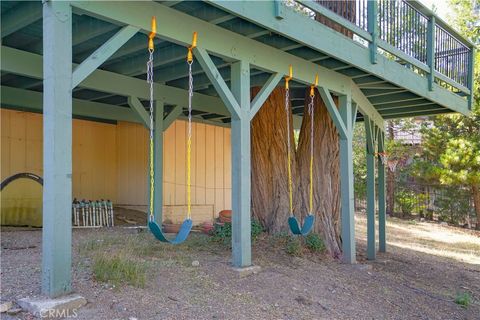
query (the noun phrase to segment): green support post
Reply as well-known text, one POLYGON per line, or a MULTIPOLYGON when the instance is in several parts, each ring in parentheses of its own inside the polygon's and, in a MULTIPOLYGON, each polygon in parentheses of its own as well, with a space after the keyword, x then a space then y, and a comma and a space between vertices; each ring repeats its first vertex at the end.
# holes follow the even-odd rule
POLYGON ((158 225, 162 225, 163 207, 163 133, 164 131, 163 124, 164 105, 162 101, 157 100, 155 101, 154 116, 154 185, 154 218, 158 225))
POLYGON ((367 260, 375 260, 376 256, 376 243, 375 220, 375 155, 375 151, 376 129, 374 123, 370 120, 368 116, 364 116, 365 120, 364 120, 366 132, 366 154, 367 176, 367 247, 367 260))
POLYGON ((234 267, 247 267, 252 264, 251 255, 251 151, 250 120, 250 67, 248 62, 243 61, 239 61, 232 64, 231 73, 231 87, 232 93, 238 103, 240 113, 232 115, 231 131, 232 159, 232 239, 233 261, 234 267))
MULTIPOLYGON (((378 208, 379 232, 379 252, 386 252, 386 204, 385 181, 385 167, 386 163, 381 162, 383 161, 378 161, 378 202, 379 210, 378 208)), ((385 136, 383 132, 380 132, 378 139, 378 152, 381 153, 385 152, 385 136)))
POLYGON ((428 87, 430 91, 433 91, 433 87, 435 76, 435 28, 436 24, 435 20, 435 16, 428 17, 427 36, 427 63, 429 67, 429 74, 427 75, 428 79, 428 87))
POLYGON ((467 82, 468 80, 467 86, 469 90, 470 88, 470 94, 468 97, 468 108, 471 112, 473 104, 474 89, 475 63, 475 46, 474 46, 470 48, 469 59, 469 64, 468 77, 467 82))
POLYGON ((367 24, 368 32, 371 34, 372 38, 371 42, 369 42, 370 58, 372 64, 377 64, 377 53, 378 29, 378 4, 377 0, 371 0, 373 1, 368 1, 367 6, 367 24))
POLYGON ((353 148, 352 144, 353 136, 353 122, 352 124, 353 115, 351 97, 347 96, 340 96, 339 101, 340 105, 339 112, 345 128, 345 135, 340 137, 340 163, 341 195, 341 231, 342 239, 343 261, 345 263, 352 264, 356 263, 355 227, 354 214, 353 160, 353 148))
POLYGON ((43 165, 44 171, 42 253, 42 293, 50 297, 56 297, 71 292, 71 267, 72 263, 71 254, 72 230, 71 216, 72 206, 72 97, 71 93, 72 73, 72 10, 69 2, 55 1, 43 1, 43 50, 44 54, 43 65, 44 90, 43 99, 43 165))

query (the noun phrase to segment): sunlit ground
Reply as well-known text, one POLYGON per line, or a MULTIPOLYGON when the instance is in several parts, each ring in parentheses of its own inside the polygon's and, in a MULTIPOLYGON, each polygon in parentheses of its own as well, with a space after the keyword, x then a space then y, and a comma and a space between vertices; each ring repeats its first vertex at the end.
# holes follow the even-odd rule
MULTIPOLYGON (((403 220, 394 218, 388 218, 387 223, 387 246, 393 246, 433 255, 441 257, 450 258, 461 262, 480 265, 480 232, 476 231, 442 225, 433 223, 403 220)), ((366 214, 356 214, 356 226, 357 238, 366 239, 366 214)), ((376 227, 378 240, 378 220, 376 227)))

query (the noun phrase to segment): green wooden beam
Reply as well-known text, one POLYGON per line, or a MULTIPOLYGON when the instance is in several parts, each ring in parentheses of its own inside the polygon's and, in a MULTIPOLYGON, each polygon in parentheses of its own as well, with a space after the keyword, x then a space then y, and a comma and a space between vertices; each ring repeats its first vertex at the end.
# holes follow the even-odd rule
POLYGON ((428 16, 427 35, 427 63, 429 67, 429 72, 427 76, 428 80, 428 88, 431 92, 434 88, 435 70, 435 29, 436 25, 435 20, 435 16, 428 16))
POLYGON ((128 103, 129 105, 141 119, 142 123, 146 128, 150 128, 150 116, 148 112, 146 111, 144 107, 140 101, 137 97, 130 96, 129 98, 128 96, 128 103))
POLYGON ((384 110, 381 111, 382 116, 385 116, 399 114, 405 114, 413 112, 421 112, 435 110, 444 110, 446 109, 442 107, 437 105, 427 105, 423 106, 418 106, 414 108, 411 107, 399 108, 384 110))
POLYGON ((165 118, 163 121, 163 130, 165 131, 182 113, 183 112, 183 108, 180 106, 174 106, 174 107, 170 112, 165 118))
MULTIPOLYGON (((286 8, 283 20, 277 20, 272 13, 270 2, 266 1, 255 2, 255 6, 249 6, 240 1, 229 1, 213 0, 209 2, 220 8, 289 38, 294 39, 303 44, 358 68, 398 86, 431 100, 445 107, 458 112, 467 113, 467 102, 459 96, 452 94, 449 90, 436 85, 434 91, 429 91, 427 79, 400 64, 381 55, 377 55, 377 64, 371 64, 370 49, 360 46, 355 42, 313 19, 307 17, 293 8, 286 8), (335 39, 325 43, 324 39, 335 39), (306 33, 302 30, 311 30, 306 33)), ((217 52, 214 48, 208 47, 209 52, 217 52)))
MULTIPOLYGON (((94 118, 102 120, 123 121, 143 123, 138 116, 132 109, 101 103, 78 99, 73 99, 73 116, 94 118)), ((11 87, 1 86, 0 89, 2 100, 2 107, 13 108, 17 110, 33 111, 43 113, 43 94, 40 92, 16 88, 11 87)))
MULTIPOLYGON (((163 115, 164 113, 164 106, 161 101, 155 100, 154 117, 154 219, 157 224, 160 225, 162 224, 163 216, 163 133, 165 129, 163 125, 164 125, 163 115)), ((150 178, 148 175, 148 182, 150 178)))
POLYGON ((376 108, 380 114, 384 110, 411 107, 412 111, 416 109, 416 107, 430 105, 437 105, 437 104, 425 99, 421 100, 417 100, 404 102, 399 102, 384 104, 376 106, 376 108))
POLYGON ((72 77, 71 67, 72 51, 72 13, 69 2, 51 1, 43 2, 43 11, 44 83, 43 150, 43 177, 44 181, 43 194, 42 268, 42 293, 50 297, 55 297, 69 293, 72 289, 71 280, 72 254, 72 227, 71 216, 72 194, 72 99, 70 86, 72 77))
POLYGON ((393 89, 364 89, 362 88, 361 90, 366 97, 368 98, 382 96, 398 93, 406 92, 407 90, 399 88, 393 89))
POLYGON ((404 118, 420 116, 432 115, 445 114, 453 113, 454 111, 447 109, 435 109, 433 110, 426 110, 415 112, 414 111, 406 113, 397 114, 385 115, 384 118, 387 119, 393 119, 404 118))
POLYGON ((373 97, 369 98, 369 101, 375 106, 388 103, 401 102, 406 101, 410 101, 424 99, 423 97, 417 95, 410 92, 403 92, 401 93, 395 93, 388 95, 373 97))
POLYGON ((250 119, 253 119, 256 114, 260 109, 261 107, 268 98, 271 93, 275 88, 277 86, 283 75, 281 74, 275 73, 270 76, 270 77, 261 89, 257 94, 253 100, 251 104, 250 117, 250 119))
POLYGON ((370 120, 368 116, 364 115, 364 120, 366 135, 366 153, 367 175, 367 247, 367 260, 375 260, 376 256, 376 243, 375 220, 375 214, 376 210, 375 205, 375 158, 376 136, 376 131, 375 124, 370 120))
POLYGON ((250 99, 250 66, 248 62, 244 61, 239 61, 232 64, 232 93, 238 105, 238 113, 232 116, 231 131, 232 160, 232 243, 233 263, 234 267, 247 267, 252 264, 251 255, 251 148, 250 115, 251 106, 250 99))
MULTIPOLYGON (((379 243, 379 252, 386 252, 386 206, 385 179, 385 175, 386 163, 383 163, 379 156, 378 163, 378 212, 379 243)), ((382 132, 380 132, 378 140, 378 152, 380 153, 385 152, 385 134, 382 132)))
MULTIPOLYGON (((314 63, 241 35, 166 6, 152 2, 143 4, 139 6, 131 2, 124 2, 121 7, 108 2, 79 2, 72 3, 76 10, 102 19, 140 27, 144 33, 148 33, 150 29, 150 20, 152 15, 156 16, 158 21, 162 21, 162 27, 157 30, 158 37, 185 46, 190 46, 192 31, 198 31, 198 46, 217 56, 230 60, 243 60, 248 62, 252 65, 271 73, 279 73, 283 74, 285 69, 291 64, 294 68, 294 74, 295 80, 306 84, 310 83, 315 74, 319 74, 319 85, 324 86, 336 93, 347 93, 345 84, 349 81, 348 77, 327 69, 314 63), (178 28, 178 21, 182 21, 182 28, 178 28)), ((244 6, 251 8, 256 8, 268 10, 268 14, 276 21, 280 21, 274 17, 272 2, 256 2, 254 6, 244 6)), ((217 6, 218 2, 210 2, 217 6)))
MULTIPOLYGON (((346 125, 342 119, 341 115, 334 102, 329 90, 323 87, 317 87, 318 90, 321 96, 323 101, 325 104, 330 116, 336 127, 340 135, 341 139, 347 139, 348 133, 346 125)), ((351 122, 351 118, 349 118, 347 122, 351 122)), ((349 107, 351 111, 351 104, 349 107)))
POLYGON ((358 106, 358 110, 364 115, 368 115, 373 122, 382 130, 384 130, 384 121, 381 115, 377 110, 372 104, 369 99, 368 100, 355 82, 351 81, 351 90, 352 98, 358 106))
POLYGON ((339 110, 341 118, 344 123, 345 129, 345 136, 340 136, 340 177, 341 199, 341 224, 342 246, 343 255, 342 258, 343 262, 350 264, 356 263, 355 227, 354 212, 354 189, 353 182, 354 178, 353 171, 353 147, 352 143, 353 137, 353 114, 351 98, 347 96, 339 96, 339 102, 340 106, 339 110))
POLYGON ((1 29, 1 37, 3 38, 41 19, 42 17, 42 7, 39 2, 31 1, 20 2, 20 3, 12 9, 13 11, 6 14, 2 14, 1 29))
POLYGON ((240 112, 240 108, 237 101, 225 82, 222 77, 206 50, 202 48, 196 47, 194 50, 195 56, 197 60, 201 65, 220 97, 227 107, 232 117, 238 116, 240 112))
POLYGON ((372 64, 377 64, 377 46, 379 26, 378 15, 378 2, 375 0, 367 2, 367 17, 368 31, 371 36, 371 41, 369 41, 370 59, 372 64))
MULTIPOLYGON (((149 99, 148 87, 145 81, 140 79, 130 77, 107 71, 97 69, 87 78, 79 86, 88 89, 110 93, 123 96, 134 96, 143 99, 149 99)), ((1 46, 1 70, 7 72, 38 79, 43 79, 42 56, 13 48, 1 46)), ((155 96, 166 103, 186 107, 188 102, 188 91, 178 88, 154 83, 155 96)), ((195 110, 208 112, 212 112, 228 116, 229 113, 222 101, 217 97, 194 93, 193 98, 195 110)))
POLYGON ((139 28, 134 27, 130 26, 125 26, 110 39, 94 52, 79 65, 74 69, 72 79, 72 89, 76 87, 80 83, 102 64, 114 53, 121 47, 139 31, 139 28))

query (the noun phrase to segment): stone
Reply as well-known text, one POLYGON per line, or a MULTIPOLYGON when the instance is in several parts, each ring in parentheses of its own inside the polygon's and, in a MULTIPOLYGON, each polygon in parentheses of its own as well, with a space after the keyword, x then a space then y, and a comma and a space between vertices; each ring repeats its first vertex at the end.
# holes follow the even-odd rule
POLYGON ((10 301, 2 303, 0 305, 0 313, 4 313, 11 309, 13 305, 14 304, 10 301))
POLYGON ((13 309, 9 309, 7 312, 8 315, 15 315, 21 312, 23 310, 20 308, 11 308, 13 309))
POLYGON ((76 317, 78 313, 78 309, 85 305, 87 302, 85 298, 76 294, 52 299, 40 298, 28 298, 20 299, 16 302, 23 310, 42 318, 61 318, 76 317))
POLYGON ((198 260, 194 260, 194 262, 193 260, 191 264, 193 267, 197 267, 201 265, 200 264, 198 260))
POLYGON ((241 278, 246 277, 250 275, 259 273, 261 271, 261 267, 259 266, 248 266, 250 267, 237 268, 233 268, 233 271, 238 274, 239 277, 241 278))

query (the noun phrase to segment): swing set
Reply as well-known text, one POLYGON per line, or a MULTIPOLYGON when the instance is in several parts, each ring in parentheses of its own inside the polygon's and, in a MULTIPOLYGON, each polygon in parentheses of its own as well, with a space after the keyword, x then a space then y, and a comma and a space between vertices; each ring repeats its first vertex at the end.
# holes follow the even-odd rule
MULTIPOLYGON (((192 63, 193 65, 193 50, 196 46, 197 42, 197 32, 193 33, 192 43, 187 49, 188 83, 189 87, 188 92, 188 114, 187 137, 187 215, 180 228, 178 233, 172 238, 167 238, 159 224, 155 221, 154 208, 154 192, 155 188, 154 173, 154 104, 153 88, 154 78, 154 65, 153 61, 154 45, 154 39, 156 35, 156 18, 152 16, 151 27, 151 31, 148 37, 148 48, 149 58, 147 62, 147 81, 150 90, 149 113, 150 118, 149 129, 149 141, 150 145, 149 156, 150 195, 148 227, 157 240, 171 244, 179 244, 185 241, 190 233, 193 225, 191 217, 191 155, 192 133, 192 108, 193 86, 192 63)), ((311 119, 310 134, 310 167, 309 182, 310 186, 309 191, 309 212, 301 226, 294 214, 293 203, 293 180, 291 166, 291 156, 290 115, 289 82, 293 77, 293 69, 291 65, 289 71, 289 75, 285 77, 285 87, 286 91, 285 102, 285 107, 287 123, 287 158, 288 178, 289 200, 289 209, 290 215, 288 219, 288 224, 292 234, 305 236, 312 230, 315 219, 313 212, 313 174, 314 152, 314 108, 315 88, 318 84, 318 75, 316 75, 314 84, 310 85, 310 100, 308 106, 308 112, 311 119)))

